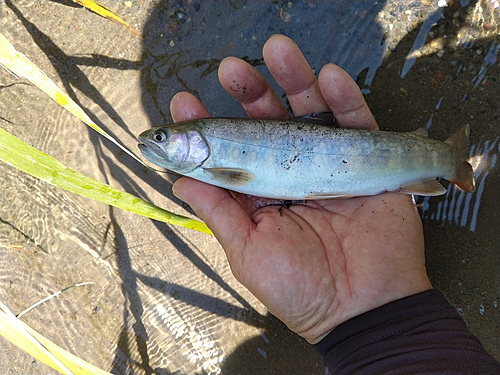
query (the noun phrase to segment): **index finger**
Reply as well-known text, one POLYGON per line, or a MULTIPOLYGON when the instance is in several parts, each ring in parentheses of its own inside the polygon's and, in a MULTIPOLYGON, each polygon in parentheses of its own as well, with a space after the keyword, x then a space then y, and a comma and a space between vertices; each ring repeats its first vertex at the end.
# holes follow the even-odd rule
POLYGON ((331 111, 323 97, 317 80, 307 61, 297 45, 289 38, 282 35, 273 35, 265 44, 263 48, 263 57, 267 67, 273 77, 286 94, 295 115, 296 116, 301 116, 313 113, 317 113, 331 111))
POLYGON ((202 103, 193 95, 187 92, 178 92, 172 99, 170 103, 170 109, 172 117, 175 122, 179 122, 194 119, 211 117, 209 113, 202 103))

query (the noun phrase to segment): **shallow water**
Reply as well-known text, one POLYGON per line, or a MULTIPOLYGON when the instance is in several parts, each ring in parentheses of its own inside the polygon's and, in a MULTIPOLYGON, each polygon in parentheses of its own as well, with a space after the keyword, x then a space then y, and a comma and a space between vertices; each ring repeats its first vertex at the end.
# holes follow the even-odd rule
MULTIPOLYGON (((412 0, 388 2, 257 1, 103 2, 144 33, 144 45, 127 30, 68 2, 8 1, 2 4, 2 33, 81 104, 97 122, 131 149, 136 151, 136 136, 143 130, 170 121, 169 102, 174 93, 184 89, 198 96, 214 116, 244 116, 243 110, 217 83, 217 66, 228 54, 244 58, 270 79, 262 60, 261 47, 270 35, 282 32, 295 40, 317 74, 325 63, 336 62, 356 78, 382 129, 405 131, 427 126, 432 137, 444 140, 462 125, 471 125, 471 158, 477 181, 477 192, 469 194, 450 186, 445 197, 418 198, 425 227, 428 269, 433 284, 447 295, 491 354, 500 359, 500 297, 499 180, 500 92, 498 23, 500 10, 496 1, 460 1, 442 9, 434 2, 412 0)), ((319 356, 302 340, 293 335, 233 278, 219 244, 210 236, 162 224, 84 199, 46 184, 1 163, 0 298, 15 314, 66 286, 89 281, 96 284, 70 289, 26 314, 22 319, 47 337, 86 360, 113 373, 201 374, 206 373, 326 373, 319 356)), ((187 207, 171 195, 171 178, 147 171, 72 117, 33 86, 23 83, 1 70, 2 127, 33 146, 53 156, 71 168, 135 194, 180 214, 191 214, 187 207)), ((52 371, 2 340, 2 372, 8 374, 48 374, 52 371)))

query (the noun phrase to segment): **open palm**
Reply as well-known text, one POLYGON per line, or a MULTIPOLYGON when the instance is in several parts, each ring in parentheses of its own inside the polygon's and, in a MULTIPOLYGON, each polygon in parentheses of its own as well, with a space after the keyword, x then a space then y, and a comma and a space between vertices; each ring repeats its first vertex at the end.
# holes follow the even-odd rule
MULTIPOLYGON (((391 193, 376 196, 347 199, 310 201, 286 207, 282 205, 265 205, 266 200, 235 193, 188 178, 182 178, 174 184, 174 194, 189 204, 198 215, 210 227, 225 250, 234 275, 244 285, 276 316, 292 330, 313 343, 319 342, 327 333, 346 320, 394 300, 431 289, 425 268, 423 235, 420 219, 411 196, 391 193)), ((312 113, 332 111, 341 126, 377 130, 377 125, 356 84, 346 72, 332 64, 324 66, 317 80, 302 54, 293 41, 281 35, 275 35, 265 44, 263 54, 266 65, 277 82, 285 92, 296 116, 312 113)), ((222 85, 230 94, 241 102, 248 115, 253 118, 288 118, 288 114, 281 100, 260 73, 243 61, 235 58, 227 58, 220 64, 219 77, 222 85)), ((180 92, 172 99, 171 110, 175 121, 209 117, 208 112, 194 96, 180 92)))

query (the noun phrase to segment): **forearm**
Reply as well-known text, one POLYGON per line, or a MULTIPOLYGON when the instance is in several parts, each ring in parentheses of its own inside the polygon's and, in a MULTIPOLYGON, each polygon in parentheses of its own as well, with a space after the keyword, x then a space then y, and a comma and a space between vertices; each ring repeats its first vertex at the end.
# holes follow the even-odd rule
POLYGON ((325 364, 332 374, 377 374, 381 373, 404 374, 444 373, 451 374, 500 374, 500 364, 485 351, 478 339, 469 332, 463 320, 437 289, 425 292, 395 301, 347 321, 336 328, 319 343, 313 346, 323 355, 325 364))

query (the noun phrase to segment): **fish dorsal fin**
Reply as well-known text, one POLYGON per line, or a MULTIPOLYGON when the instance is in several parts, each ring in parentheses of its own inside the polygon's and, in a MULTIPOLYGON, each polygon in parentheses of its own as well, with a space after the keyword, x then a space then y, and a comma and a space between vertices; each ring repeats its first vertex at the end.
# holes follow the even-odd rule
POLYGON ((208 174, 215 180, 222 183, 234 186, 239 186, 244 185, 254 179, 255 175, 247 170, 235 168, 204 168, 204 172, 208 174))
POLYGON ((311 200, 328 199, 339 199, 350 198, 353 196, 341 193, 313 193, 305 197, 307 200, 311 200))
POLYGON ((337 127, 338 125, 334 116, 332 112, 323 112, 319 113, 315 113, 303 116, 295 117, 289 121, 304 123, 308 123, 316 125, 324 125, 337 127))
POLYGON ((428 132, 426 128, 425 128, 422 127, 408 133, 410 134, 423 137, 428 137, 428 132))
POLYGON ((435 196, 445 194, 446 190, 437 180, 433 179, 427 179, 429 180, 418 181, 410 183, 403 185, 393 192, 408 194, 412 194, 426 196, 435 196))

